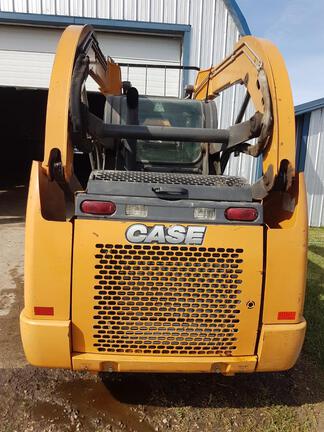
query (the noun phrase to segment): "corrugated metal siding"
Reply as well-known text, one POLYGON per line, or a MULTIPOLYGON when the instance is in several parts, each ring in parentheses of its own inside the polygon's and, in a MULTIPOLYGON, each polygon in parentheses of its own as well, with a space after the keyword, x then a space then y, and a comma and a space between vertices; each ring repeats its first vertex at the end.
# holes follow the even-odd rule
POLYGON ((11 87, 15 85, 18 77, 20 86, 24 88, 48 88, 51 71, 54 60, 54 54, 47 53, 19 52, 15 52, 3 50, 0 50, 0 62, 6 65, 6 70, 0 68, 0 81, 2 85, 11 87), (18 76, 17 71, 17 63, 23 64, 28 63, 28 74, 24 74, 24 70, 21 70, 18 76))
MULTIPOLYGON (((21 12, 60 15, 64 15, 152 22, 186 24, 191 24, 190 59, 190 65, 206 68, 213 64, 219 63, 226 55, 230 53, 240 36, 238 28, 223 0, 54 0, 0 0, 0 11, 21 12)), ((242 98, 242 90, 231 90, 220 99, 217 103, 220 108, 220 123, 223 127, 229 120, 233 120, 238 109, 239 103, 242 98)), ((256 159, 245 156, 231 159, 229 173, 236 175, 243 175, 251 181, 255 178, 256 159)), ((191 71, 188 78, 193 84, 195 74, 191 71)))
POLYGON ((315 227, 324 226, 324 109, 318 109, 311 113, 309 132, 307 142, 307 146, 305 166, 305 174, 308 202, 309 225, 315 227))
MULTIPOLYGON (((0 10, 4 11, 77 16, 100 18, 131 20, 136 20, 149 22, 187 24, 191 25, 190 60, 191 65, 207 68, 212 64, 218 63, 229 53, 240 36, 237 27, 222 0, 0 0, 0 10)), ((189 77, 194 81, 194 71, 189 77)))
MULTIPOLYGON (((49 84, 51 71, 57 44, 62 33, 62 29, 54 29, 24 26, 0 25, 0 85, 27 88, 48 88, 49 84)), ((146 35, 141 33, 130 36, 124 33, 98 31, 97 35, 99 43, 104 53, 108 53, 117 61, 121 63, 147 63, 148 58, 151 63, 159 65, 179 65, 181 61, 181 39, 177 38, 152 35, 146 35)), ((122 67, 123 80, 129 80, 138 88, 141 93, 165 96, 178 96, 179 80, 179 70, 153 69, 148 73, 143 69, 131 67, 122 67)), ((86 88, 91 91, 98 91, 98 85, 89 77, 86 88)))

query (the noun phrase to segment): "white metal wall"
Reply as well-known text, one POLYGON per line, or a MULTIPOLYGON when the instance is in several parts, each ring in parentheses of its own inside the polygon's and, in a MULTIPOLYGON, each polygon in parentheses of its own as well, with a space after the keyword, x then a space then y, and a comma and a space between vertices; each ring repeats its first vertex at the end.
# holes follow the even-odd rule
MULTIPOLYGON (((57 44, 62 33, 63 29, 24 26, 0 25, 0 86, 7 86, 27 88, 48 88, 57 44)), ((118 62, 131 63, 151 63, 163 65, 181 65, 181 41, 179 37, 138 34, 130 34, 98 31, 97 35, 100 46, 103 52, 112 57, 118 62)), ((122 67, 123 79, 130 80, 142 93, 158 95, 178 96, 179 71, 155 69, 148 76, 143 69, 122 67)), ((98 85, 89 77, 87 84, 87 90, 98 91, 98 85)))
POLYGON ((239 37, 239 32, 223 1, 224 0, 0 0, 0 11, 20 12, 42 14, 80 16, 85 17, 140 21, 162 23, 188 24, 192 26, 191 38, 190 63, 195 66, 206 67, 219 62, 232 49, 235 42, 239 37))
POLYGON ((305 176, 307 192, 308 204, 309 225, 315 227, 324 226, 324 109, 318 109, 311 113, 309 132, 307 142, 307 148, 305 166, 305 176))
MULTIPOLYGON (((0 11, 22 12, 42 14, 79 16, 88 17, 167 23, 186 24, 191 25, 190 60, 191 65, 206 68, 213 64, 217 64, 228 54, 232 51, 235 43, 240 37, 239 31, 232 17, 223 0, 0 0, 0 11)), ((230 89, 221 99, 218 103, 220 110, 220 127, 224 127, 235 118, 235 115, 239 108, 239 103, 242 99, 242 89, 230 89)), ((250 182, 255 180, 257 159, 245 156, 230 159, 229 172, 234 175, 241 175, 248 178, 250 182)), ((194 73, 190 73, 190 82, 194 82, 194 73)))

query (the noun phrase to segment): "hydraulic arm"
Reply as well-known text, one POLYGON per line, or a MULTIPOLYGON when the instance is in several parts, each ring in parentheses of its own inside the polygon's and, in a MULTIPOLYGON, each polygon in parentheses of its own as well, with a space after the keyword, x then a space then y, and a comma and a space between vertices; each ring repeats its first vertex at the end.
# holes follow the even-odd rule
POLYGON ((90 153, 96 145, 105 147, 105 138, 116 138, 145 139, 165 141, 181 137, 182 141, 192 142, 199 140, 209 143, 209 155, 222 153, 222 173, 231 152, 244 153, 254 157, 261 156, 263 160, 263 176, 254 187, 254 197, 260 199, 264 198, 273 187, 287 191, 291 187, 295 171, 295 154, 294 113, 289 81, 284 63, 276 47, 269 42, 252 37, 246 37, 240 40, 233 53, 218 66, 198 72, 193 97, 202 100, 209 100, 217 97, 226 89, 236 84, 246 86, 246 95, 234 125, 225 130, 205 129, 175 128, 163 126, 144 126, 130 125, 118 126, 104 124, 102 120, 90 113, 87 106, 84 85, 86 79, 89 74, 98 84, 100 91, 104 94, 121 94, 122 88, 120 68, 109 57, 107 61, 99 48, 91 27, 81 27, 71 26, 62 36, 54 66, 50 88, 47 121, 45 154, 43 166, 50 176, 60 175, 68 184, 72 177, 73 146, 90 153), (250 120, 241 122, 251 99, 256 113, 250 120), (255 144, 246 143, 253 138, 257 138, 255 144))
POLYGON ((261 155, 263 160, 263 174, 262 185, 267 193, 274 185, 277 176, 284 177, 284 184, 280 184, 283 190, 287 190, 291 187, 293 178, 295 174, 295 139, 294 118, 294 109, 289 80, 284 62, 277 48, 268 41, 249 36, 241 39, 232 54, 219 65, 198 73, 193 96, 198 99, 213 99, 226 89, 236 84, 240 84, 246 86, 247 94, 238 117, 240 121, 247 107, 246 101, 251 98, 256 111, 262 115, 262 125, 260 134, 255 144, 243 147, 239 150, 254 157, 261 155))

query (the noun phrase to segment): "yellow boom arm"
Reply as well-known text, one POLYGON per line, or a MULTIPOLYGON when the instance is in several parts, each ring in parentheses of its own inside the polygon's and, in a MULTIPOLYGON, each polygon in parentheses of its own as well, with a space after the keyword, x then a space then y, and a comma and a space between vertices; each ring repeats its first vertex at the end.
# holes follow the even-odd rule
POLYGON ((66 182, 70 183, 73 176, 72 168, 73 154, 73 146, 71 145, 69 133, 69 111, 71 99, 72 87, 72 78, 78 54, 82 52, 88 60, 88 73, 97 83, 101 92, 105 94, 113 94, 117 95, 121 93, 121 76, 120 67, 113 62, 111 58, 105 59, 99 48, 94 32, 91 26, 77 26, 71 25, 63 33, 59 42, 52 71, 48 99, 46 122, 44 160, 42 166, 45 170, 48 176, 53 176, 50 171, 51 153, 56 149, 60 154, 60 160, 62 175, 66 182))
MULTIPOLYGON (((295 141, 294 110, 289 80, 283 59, 276 47, 267 41, 248 36, 239 41, 232 54, 219 65, 198 73, 194 90, 194 99, 213 99, 223 91, 236 84, 244 85, 254 105, 256 115, 247 126, 252 128, 255 121, 255 130, 259 130, 257 141, 254 145, 243 144, 237 150, 255 157, 262 154, 263 160, 263 176, 254 187, 256 198, 263 199, 274 186, 283 191, 290 191, 295 174, 295 141)), ((93 140, 87 129, 86 121, 77 131, 71 130, 71 123, 75 129, 81 116, 82 96, 86 97, 82 87, 86 76, 90 75, 97 83, 102 94, 121 94, 121 75, 119 66, 109 58, 105 59, 100 50, 92 28, 88 26, 69 26, 60 39, 52 73, 48 100, 44 157, 42 168, 49 179, 53 180, 73 191, 76 183, 73 174, 73 134, 78 133, 78 140, 85 143, 86 151, 90 151, 93 140), (77 121, 73 122, 73 111, 76 112, 77 121)))
POLYGON ((219 65, 199 72, 195 83, 194 94, 195 99, 213 99, 226 89, 236 84, 244 85, 252 100, 256 111, 263 115, 261 134, 256 144, 247 149, 246 153, 256 156, 262 152, 263 158, 263 172, 268 174, 267 182, 272 185, 281 168, 285 165, 287 179, 286 184, 286 190, 290 187, 295 171, 295 143, 294 108, 290 84, 284 61, 278 49, 268 41, 249 36, 241 39, 237 44, 232 54, 219 65))

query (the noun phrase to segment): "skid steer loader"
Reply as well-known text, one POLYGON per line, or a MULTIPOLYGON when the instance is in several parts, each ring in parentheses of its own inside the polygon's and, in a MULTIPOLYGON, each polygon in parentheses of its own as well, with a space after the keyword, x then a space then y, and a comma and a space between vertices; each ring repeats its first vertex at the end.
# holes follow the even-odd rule
POLYGON ((122 82, 120 66, 101 52, 91 26, 70 26, 64 31, 58 46, 49 89, 43 161, 33 161, 30 181, 26 224, 25 275, 25 306, 21 314, 21 334, 26 357, 32 365, 99 371, 190 372, 217 372, 227 375, 243 372, 287 370, 295 364, 302 346, 306 325, 303 315, 306 267, 307 221, 304 177, 295 168, 295 134, 294 111, 289 81, 284 63, 277 49, 269 42, 249 36, 241 39, 230 56, 219 65, 198 72, 194 88, 188 88, 184 99, 142 95, 128 82, 122 82), (215 100, 232 85, 241 85, 247 91, 235 122, 226 129, 219 129, 215 100), (243 178, 224 174, 231 154, 262 158, 262 175, 252 186, 243 178), (85 84, 88 76, 95 80, 105 100, 105 110, 102 116, 95 115, 89 106, 85 84), (91 166, 85 184, 81 184, 75 164, 76 154, 89 155, 91 166), (254 106, 254 115, 245 121, 248 104, 254 106))

